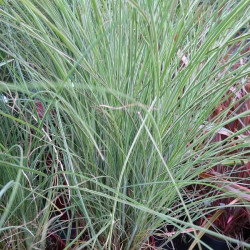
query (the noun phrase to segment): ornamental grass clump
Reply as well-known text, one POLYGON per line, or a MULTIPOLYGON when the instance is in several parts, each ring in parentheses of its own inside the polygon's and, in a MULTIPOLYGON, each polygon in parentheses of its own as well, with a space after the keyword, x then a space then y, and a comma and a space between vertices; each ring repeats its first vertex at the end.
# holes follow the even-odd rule
MULTIPOLYGON (((52 245, 63 249, 144 249, 152 247, 151 236, 160 228, 169 225, 176 227, 176 234, 169 236, 169 240, 183 232, 198 240, 200 231, 249 248, 250 244, 232 236, 224 236, 217 231, 196 223, 205 210, 204 205, 218 199, 237 198, 236 205, 249 209, 249 189, 244 183, 245 176, 234 179, 234 183, 246 187, 237 191, 227 188, 219 178, 201 178, 202 174, 209 173, 217 166, 249 161, 249 123, 240 126, 222 140, 215 139, 220 131, 227 131, 233 122, 246 120, 250 113, 249 107, 242 110, 231 108, 246 104, 249 99, 249 92, 239 97, 234 94, 247 85, 249 70, 248 34, 244 32, 236 37, 238 31, 249 26, 249 0, 227 1, 170 0, 125 1, 97 0, 86 1, 56 0, 24 0, 14 1, 0 0, 0 116, 1 121, 0 134, 0 249, 51 249, 52 245), (217 112, 217 108, 231 97, 232 103, 217 112), (202 192, 198 186, 213 186, 210 192, 202 192), (228 53, 236 46, 234 53, 228 53)), ((198 241, 198 246, 204 245, 203 241, 198 241)), ((212 208, 219 210, 219 205, 212 208)))

